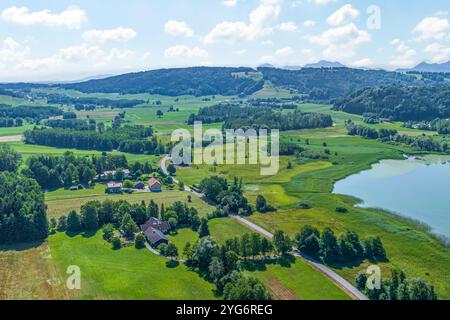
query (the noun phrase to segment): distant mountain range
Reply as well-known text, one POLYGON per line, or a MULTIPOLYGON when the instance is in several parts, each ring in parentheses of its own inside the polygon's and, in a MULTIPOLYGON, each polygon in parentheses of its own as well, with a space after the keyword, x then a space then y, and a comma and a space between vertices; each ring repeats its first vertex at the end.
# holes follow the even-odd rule
MULTIPOLYGON (((303 66, 285 66, 280 69, 290 70, 294 71, 303 69, 304 68, 344 68, 348 67, 339 62, 334 62, 323 60, 320 61, 316 63, 308 64, 307 64, 303 66)), ((276 68, 276 67, 270 64, 264 64, 258 67, 265 68, 276 68)))
POLYGON ((411 71, 424 72, 429 72, 436 73, 443 72, 447 73, 450 72, 450 61, 441 64, 435 63, 437 64, 431 64, 424 62, 420 63, 420 64, 413 68, 407 69, 399 69, 396 71, 403 72, 411 71))

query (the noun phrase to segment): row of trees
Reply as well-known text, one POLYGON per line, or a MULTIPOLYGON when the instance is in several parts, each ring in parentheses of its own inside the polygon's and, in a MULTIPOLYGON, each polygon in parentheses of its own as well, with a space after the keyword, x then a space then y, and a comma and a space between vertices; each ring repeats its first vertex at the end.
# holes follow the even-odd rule
POLYGON ((29 144, 34 144, 62 148, 74 148, 84 150, 90 150, 107 151, 118 150, 124 152, 140 154, 162 154, 166 151, 164 145, 153 135, 153 131, 151 127, 137 126, 127 126, 123 127, 113 127, 103 132, 97 131, 69 130, 58 128, 36 128, 25 132, 25 142, 29 144))
POLYGON ((321 234, 317 228, 309 226, 304 226, 300 232, 296 236, 295 241, 298 249, 304 253, 315 258, 319 258, 328 263, 345 263, 368 259, 372 261, 387 261, 387 256, 381 240, 379 237, 368 238, 361 242, 358 234, 354 232, 349 231, 341 235, 337 238, 332 230, 327 227, 321 234))
POLYGON ((58 94, 48 94, 44 96, 46 97, 48 103, 53 104, 70 105, 83 106, 87 106, 91 105, 101 107, 118 108, 123 109, 128 108, 132 108, 138 105, 146 103, 144 100, 132 99, 113 99, 93 97, 71 97, 66 95, 58 94))
POLYGON ((392 130, 384 129, 377 130, 372 128, 356 125, 352 123, 348 122, 347 125, 348 134, 361 136, 368 139, 381 139, 382 141, 407 145, 418 151, 437 152, 442 152, 446 153, 450 151, 450 147, 447 141, 440 141, 436 140, 429 136, 419 136, 417 137, 399 134, 396 130, 392 130))
POLYGON ((0 127, 19 127, 23 126, 24 122, 25 121, 21 118, 4 118, 0 117, 0 127))
POLYGON ((0 117, 5 118, 9 118, 18 119, 16 118, 28 119, 31 123, 31 121, 38 122, 44 119, 47 119, 51 117, 60 116, 64 113, 62 110, 56 107, 48 106, 17 106, 13 107, 9 105, 0 104, 0 117))
POLYGON ((408 279, 403 271, 393 269, 390 278, 381 282, 381 288, 370 289, 367 287, 368 277, 366 273, 359 273, 356 279, 356 287, 362 292, 371 300, 418 300, 422 301, 429 300, 438 300, 438 296, 433 286, 427 283, 422 279, 408 279))

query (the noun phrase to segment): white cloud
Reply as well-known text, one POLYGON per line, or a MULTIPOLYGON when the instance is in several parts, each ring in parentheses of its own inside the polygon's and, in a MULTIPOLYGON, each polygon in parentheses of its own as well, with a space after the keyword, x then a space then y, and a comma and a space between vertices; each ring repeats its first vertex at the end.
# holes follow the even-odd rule
POLYGON ((122 50, 114 48, 107 52, 97 46, 90 46, 86 44, 75 46, 60 49, 56 54, 48 57, 32 59, 24 59, 17 65, 17 69, 22 70, 28 70, 35 71, 44 69, 51 70, 56 70, 71 66, 75 68, 80 68, 81 65, 85 63, 96 68, 105 66, 110 63, 116 60, 122 60, 126 61, 133 57, 134 52, 129 50, 122 50))
POLYGON ((272 23, 277 19, 281 11, 280 0, 262 0, 259 6, 249 14, 249 22, 237 21, 235 22, 225 21, 218 24, 206 35, 203 41, 208 44, 223 41, 232 42, 246 40, 253 40, 258 37, 269 34, 273 31, 272 23))
POLYGON ((308 2, 309 2, 320 5, 325 5, 331 3, 339 1, 337 0, 308 0, 308 2))
POLYGON ((233 7, 237 5, 238 1, 239 0, 223 0, 223 5, 227 6, 228 7, 233 7))
POLYGON ((435 43, 428 45, 424 50, 424 52, 428 53, 433 54, 433 58, 429 61, 432 63, 442 63, 447 62, 450 58, 450 47, 446 47, 439 43, 435 43))
POLYGON ((417 36, 416 40, 422 41, 425 40, 430 40, 435 39, 439 40, 445 38, 447 35, 447 33, 450 29, 450 25, 447 19, 435 17, 426 17, 421 21, 417 24, 413 31, 417 36))
POLYGON ((247 50, 245 49, 240 49, 242 50, 238 50, 234 52, 234 53, 238 55, 242 55, 247 53, 247 50))
POLYGON ((290 47, 287 47, 283 48, 276 50, 275 55, 279 57, 286 57, 291 56, 294 52, 292 48, 290 47))
POLYGON ((0 63, 11 63, 22 60, 24 58, 29 54, 30 48, 22 45, 10 37, 3 40, 2 46, 0 48, 0 63))
POLYGON ((391 45, 396 46, 396 50, 398 54, 390 58, 389 65, 396 68, 406 68, 411 67, 415 65, 416 61, 417 52, 413 49, 406 45, 405 42, 399 39, 395 39, 391 41, 391 45))
POLYGON ((278 25, 278 29, 280 29, 282 31, 292 32, 297 30, 298 28, 297 24, 295 22, 289 21, 290 22, 285 22, 278 25))
POLYGON ((53 27, 66 27, 70 29, 79 29, 82 23, 87 20, 87 17, 85 11, 75 6, 71 6, 60 13, 53 13, 48 9, 32 12, 26 7, 17 7, 13 6, 3 10, 1 15, 4 20, 10 22, 22 25, 30 26, 31 25, 41 25, 53 27))
POLYGON ((182 21, 169 20, 165 25, 165 32, 173 36, 181 36, 192 37, 194 34, 193 30, 184 22, 182 21))
POLYGON ((329 29, 316 36, 308 35, 304 38, 312 43, 325 47, 326 47, 323 53, 324 58, 332 60, 335 60, 346 57, 350 57, 354 55, 354 49, 361 44, 366 43, 371 41, 371 37, 369 33, 363 30, 358 29, 352 22, 348 24, 340 27, 329 29))
POLYGON ((165 57, 170 58, 177 58, 182 57, 187 58, 200 57, 204 58, 209 56, 207 55, 209 55, 207 51, 198 47, 195 47, 191 48, 187 46, 183 45, 177 45, 166 49, 164 53, 165 57))
POLYGON ((303 55, 311 56, 313 53, 314 52, 310 49, 302 49, 301 52, 302 56, 303 55))
POLYGON ((351 66, 357 68, 368 68, 373 67, 374 64, 371 59, 367 58, 363 58, 365 59, 358 60, 351 63, 351 66))
POLYGON ((346 4, 331 15, 327 18, 327 23, 333 26, 337 26, 345 24, 353 20, 359 16, 359 11, 353 8, 351 4, 346 4))
POLYGON ((264 40, 266 41, 263 41, 262 40, 261 45, 268 46, 272 46, 274 44, 273 41, 269 40, 264 40))
POLYGON ((306 20, 305 22, 304 20, 303 26, 307 28, 310 28, 315 26, 316 24, 316 22, 312 20, 306 20))
POLYGON ((83 33, 83 39, 90 42, 99 43, 104 43, 109 41, 118 42, 126 42, 136 37, 137 33, 132 29, 130 28, 118 27, 118 28, 106 30, 98 30, 94 29, 83 33))

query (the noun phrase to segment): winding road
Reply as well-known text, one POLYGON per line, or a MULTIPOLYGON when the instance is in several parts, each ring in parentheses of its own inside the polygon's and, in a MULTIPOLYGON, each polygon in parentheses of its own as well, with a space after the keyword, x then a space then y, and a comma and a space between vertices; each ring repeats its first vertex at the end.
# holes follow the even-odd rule
MULTIPOLYGON (((328 267, 301 253, 295 248, 293 248, 294 256, 302 259, 316 270, 320 272, 326 276, 353 298, 357 300, 363 300, 365 301, 369 299, 363 294, 349 282, 328 267)), ((273 239, 273 234, 263 228, 252 222, 240 216, 230 216, 234 219, 256 232, 270 239, 273 239)), ((172 158, 168 155, 161 160, 160 166, 164 174, 168 175, 167 164, 172 158)), ((185 190, 192 193, 203 200, 207 201, 205 195, 197 192, 188 187, 185 187, 185 190)), ((179 183, 179 180, 174 178, 174 183, 179 183)))

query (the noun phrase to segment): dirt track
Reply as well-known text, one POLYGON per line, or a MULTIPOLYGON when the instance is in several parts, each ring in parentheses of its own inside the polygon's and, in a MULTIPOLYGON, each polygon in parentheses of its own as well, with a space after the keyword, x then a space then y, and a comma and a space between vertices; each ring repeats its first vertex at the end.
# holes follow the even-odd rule
POLYGON ((15 136, 8 136, 0 137, 0 143, 11 142, 19 142, 23 140, 23 136, 21 135, 17 135, 15 136))

